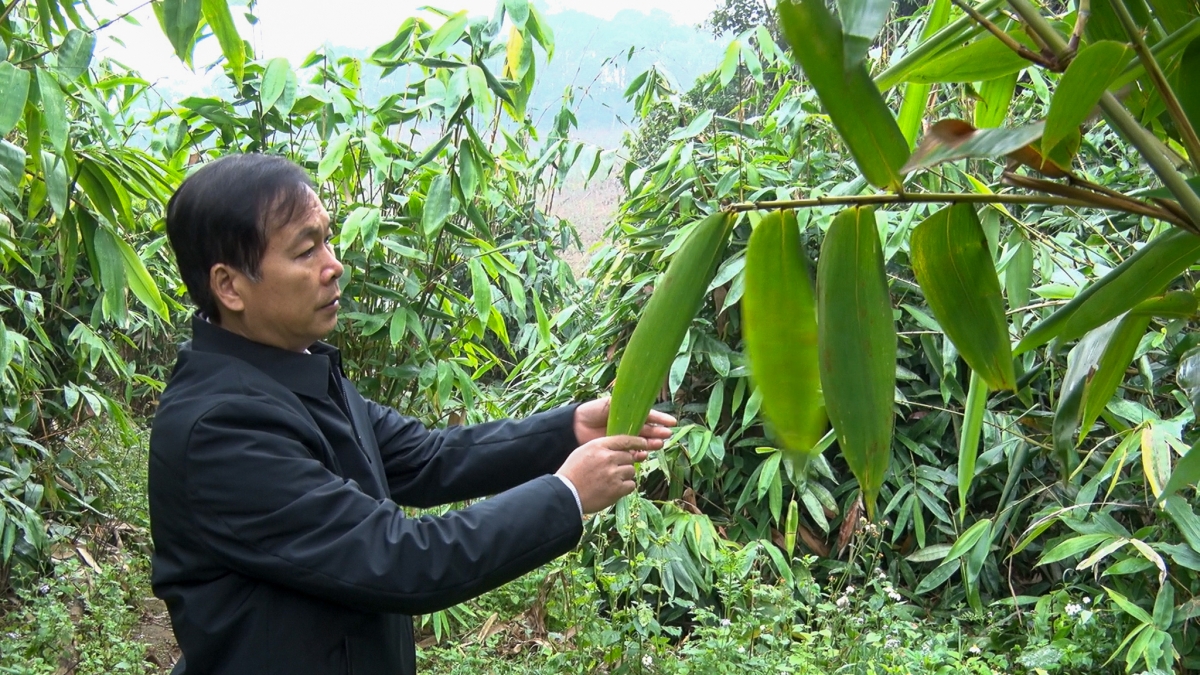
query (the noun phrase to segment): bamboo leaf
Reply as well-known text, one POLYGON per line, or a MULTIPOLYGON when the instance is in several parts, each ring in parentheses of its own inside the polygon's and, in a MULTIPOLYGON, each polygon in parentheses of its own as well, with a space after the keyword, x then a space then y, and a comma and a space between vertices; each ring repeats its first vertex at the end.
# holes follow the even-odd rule
POLYGON ((951 548, 946 557, 943 564, 954 561, 964 555, 974 547, 991 527, 992 523, 990 519, 984 519, 975 523, 960 535, 951 548))
POLYGON ((844 67, 845 53, 841 29, 822 0, 782 0, 777 5, 781 26, 804 72, 812 83, 831 120, 866 179, 877 187, 899 190, 903 182, 902 168, 909 156, 909 146, 879 90, 870 78, 864 62, 849 70, 844 67))
POLYGON ((1153 624, 1153 619, 1147 612, 1130 601, 1118 592, 1105 587, 1106 591, 1117 606, 1136 620, 1144 624, 1153 624))
POLYGON ((1019 73, 1013 73, 986 81, 981 86, 979 92, 980 98, 975 107, 974 120, 975 126, 980 129, 1001 127, 1007 118, 1008 113, 1016 88, 1019 73))
POLYGON ((974 477, 984 414, 986 410, 988 388, 986 383, 977 372, 972 371, 969 386, 960 438, 958 462, 958 487, 960 507, 959 519, 961 524, 965 519, 967 496, 974 477))
POLYGON ((25 106, 29 92, 31 78, 28 70, 21 69, 6 61, 0 64, 0 137, 6 136, 14 129, 24 113, 25 106))
POLYGON ((1110 341, 1119 324, 1119 320, 1114 320, 1088 333, 1068 355, 1067 370, 1063 377, 1052 426, 1052 438, 1053 446, 1065 476, 1074 469, 1074 455, 1076 432, 1079 426, 1083 408, 1082 404, 1088 384, 1110 341))
POLYGON ((937 212, 915 228, 910 241, 913 269, 930 307, 942 328, 967 362, 993 390, 1012 390, 1015 386, 1015 374, 999 282, 977 213, 970 204, 959 204, 937 212))
POLYGON ((1058 544, 1045 552, 1036 565, 1045 565, 1078 555, 1102 543, 1110 541, 1114 538, 1110 533, 1090 533, 1073 537, 1058 544))
POLYGON ((186 63, 190 64, 197 29, 200 21, 202 0, 163 0, 160 22, 164 31, 180 59, 186 63))
POLYGON ((1015 353, 1021 354, 1044 344, 1055 338, 1065 342, 1075 339, 1096 327, 1131 309, 1140 302, 1159 292, 1200 258, 1200 238, 1180 229, 1172 229, 1151 241, 1102 278, 1094 282, 1080 292, 1069 302, 1033 327, 1018 344, 1015 353))
MULTIPOLYGON (((1017 73, 1031 64, 990 33, 985 33, 982 37, 961 47, 943 53, 910 71, 905 81, 931 84, 987 81, 1017 73)), ((1033 47, 1032 41, 1021 31, 1014 31, 1008 34, 1026 47, 1033 47)))
POLYGON ((1117 323, 1087 384, 1084 388, 1081 407, 1082 411, 1079 434, 1075 444, 1082 442, 1091 426, 1099 417, 1124 379, 1126 369, 1132 360, 1150 321, 1149 315, 1132 312, 1122 318, 1115 320, 1117 323))
POLYGON ((1177 72, 1177 81, 1172 88, 1176 95, 1185 114, 1193 129, 1200 133, 1200 40, 1193 40, 1183 52, 1177 72))
MULTIPOLYGON (((1021 153, 1042 135, 1043 123, 1018 128, 984 129, 980 130, 968 123, 958 119, 945 119, 931 127, 915 152, 902 169, 904 173, 931 168, 945 162, 971 158, 990 158, 1010 156, 1020 161, 1026 159, 1021 153)), ((1053 169, 1034 166, 1039 170, 1050 175, 1054 175, 1053 169)))
POLYGON ((637 434, 641 428, 682 342, 719 262, 729 233, 730 219, 727 214, 719 212, 711 215, 697 225, 672 260, 665 274, 649 300, 618 366, 608 426, 609 435, 637 434))
POLYGON ((892 5, 892 0, 838 0, 840 16, 844 38, 844 67, 849 70, 861 65, 876 36, 885 24, 892 5))
POLYGON ((1176 373, 1176 380, 1179 387, 1187 396, 1192 406, 1194 415, 1200 408, 1200 347, 1193 347, 1180 358, 1176 373))
POLYGON ((877 223, 873 208, 843 210, 833 221, 822 244, 818 267, 817 319, 821 385, 841 451, 861 487, 869 518, 875 519, 875 502, 888 467, 893 429, 897 339, 877 223))
POLYGON ((59 74, 68 81, 73 81, 82 75, 87 69, 91 62, 96 42, 96 35, 72 28, 68 33, 63 42, 57 50, 57 61, 56 68, 59 74))
POLYGON ((1121 71, 1132 53, 1128 46, 1119 42, 1106 40, 1090 44, 1079 52, 1063 75, 1053 96, 1046 122, 1042 145, 1043 149, 1052 149, 1070 133, 1077 129, 1091 113, 1112 81, 1121 71))
POLYGON ((280 100, 284 93, 291 68, 287 59, 282 57, 270 59, 264 71, 260 93, 263 111, 271 110, 280 100))
POLYGON ((1010 261, 1005 272, 1005 289, 1010 311, 1027 306, 1029 302, 1029 291, 1032 284, 1033 274, 1033 250, 1032 246, 1024 234, 1017 230, 1017 236, 1019 241, 1017 250, 1010 261))
POLYGON ((433 240, 440 231, 454 211, 454 202, 450 177, 443 173, 434 177, 431 181, 422 212, 422 229, 428 239, 433 240))
POLYGON ((46 70, 38 68, 36 74, 40 103, 39 107, 44 126, 52 146, 60 156, 65 152, 69 131, 69 123, 67 117, 66 100, 61 88, 53 74, 46 70))
POLYGON ((824 433, 825 415, 821 395, 817 345, 817 314, 809 271, 794 214, 789 211, 771 213, 763 217, 751 235, 746 254, 745 273, 745 291, 742 301, 745 347, 754 380, 762 398, 762 411, 771 425, 771 430, 785 448, 807 462, 808 454, 824 433))
POLYGON ((245 46, 238 32, 228 5, 228 0, 202 0, 202 11, 205 18, 217 39, 224 55, 231 69, 236 83, 239 87, 244 74, 245 58, 245 46))
MULTIPOLYGON (((468 12, 463 10, 450 17, 434 34, 425 52, 426 56, 434 57, 443 53, 461 38, 467 26, 468 12)), ((518 73, 518 77, 524 73, 518 73)))
MULTIPOLYGON (((898 118, 898 124, 911 149, 915 145, 927 107, 927 101, 931 87, 927 84, 912 82, 905 86, 903 100, 898 118)), ((950 0, 935 0, 929 11, 929 17, 922 33, 921 42, 925 43, 948 23, 951 4, 950 0)))
POLYGON ((317 176, 320 182, 327 181, 340 166, 347 150, 351 139, 351 132, 345 132, 332 139, 328 144, 324 154, 319 162, 317 176))
POLYGON ((1144 473, 1147 482, 1156 500, 1162 496, 1170 471, 1170 449, 1164 437, 1164 429, 1154 424, 1148 424, 1141 431, 1141 454, 1144 473))
POLYGON ((114 233, 112 237, 117 248, 122 258, 125 279, 134 295, 146 308, 154 312, 165 322, 169 324, 170 320, 168 309, 155 283, 153 278, 136 252, 128 243, 114 233))
POLYGON ((1188 501, 1176 493, 1166 497, 1162 504, 1163 508, 1171 519, 1175 523, 1184 539, 1195 553, 1200 553, 1200 519, 1192 508, 1188 501))

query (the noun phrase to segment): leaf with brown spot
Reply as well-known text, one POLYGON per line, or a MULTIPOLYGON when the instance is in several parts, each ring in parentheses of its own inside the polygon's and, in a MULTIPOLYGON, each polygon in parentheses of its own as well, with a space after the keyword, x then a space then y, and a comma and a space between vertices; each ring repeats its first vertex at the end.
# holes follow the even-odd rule
POLYGON ((1069 172, 1043 156, 1031 145, 1041 137, 1044 123, 1015 128, 978 129, 969 123, 959 119, 945 119, 933 125, 922 140, 916 151, 902 169, 902 173, 931 168, 941 163, 970 158, 984 158, 1005 157, 1031 168, 1049 177, 1060 178, 1068 176, 1069 172))

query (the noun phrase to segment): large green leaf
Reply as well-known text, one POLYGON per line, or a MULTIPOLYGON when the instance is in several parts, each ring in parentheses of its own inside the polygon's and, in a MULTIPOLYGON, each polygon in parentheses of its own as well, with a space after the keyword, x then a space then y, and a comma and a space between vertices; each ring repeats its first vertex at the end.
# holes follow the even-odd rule
POLYGON ((163 29, 180 59, 190 64, 193 47, 202 12, 202 0, 163 0, 160 20, 163 29))
POLYGON ((642 427, 699 306, 721 258, 729 234, 730 216, 718 211, 696 225, 669 265, 665 274, 649 300, 620 361, 614 386, 607 432, 611 435, 637 434, 642 427))
MULTIPOLYGON (((1082 442, 1091 426, 1098 418, 1113 397, 1125 376, 1125 372, 1134 356, 1151 318, 1150 314, 1131 312, 1123 317, 1113 320, 1116 324, 1100 358, 1083 391, 1082 414, 1079 422, 1080 430, 1075 444, 1082 442)), ((1092 332, 1102 331, 1102 327, 1092 332)))
POLYGON ((347 150, 352 136, 351 132, 345 132, 330 140, 318 165, 317 177, 320 182, 327 181, 340 166, 347 150))
POLYGON ((14 66, 6 61, 0 64, 0 137, 7 136, 20 120, 23 114, 30 87, 30 76, 29 71, 14 66))
MULTIPOLYGON (((898 118, 898 124, 910 147, 915 145, 927 107, 927 101, 931 87, 927 84, 912 82, 905 86, 903 100, 898 118)), ((924 43, 944 27, 948 21, 951 4, 950 0, 935 0, 929 11, 929 16, 922 33, 921 42, 924 43)))
POLYGON ((1021 354, 1042 345, 1057 337, 1064 342, 1074 339, 1132 308, 1140 302, 1159 292, 1200 258, 1200 238, 1180 229, 1173 229, 1151 241, 1102 278, 1094 282, 1080 292, 1069 302, 1033 327, 1019 343, 1014 353, 1021 354))
MULTIPOLYGON (((1021 71, 1031 64, 990 33, 985 33, 982 37, 962 47, 943 53, 915 68, 907 74, 906 81, 930 84, 943 83, 977 82, 991 80, 1021 71)), ((1009 34, 1024 46, 1031 47, 1033 43, 1019 30, 1009 34)))
POLYGON ((1079 426, 1085 392, 1090 379, 1101 359, 1119 323, 1115 320, 1087 334, 1068 355, 1067 369, 1062 381, 1052 426, 1052 438, 1054 450, 1064 478, 1074 469, 1076 431, 1079 426))
POLYGON ((829 416, 833 424, 842 453, 860 485, 869 516, 874 519, 875 503, 889 463, 893 430, 897 340, 881 244, 873 208, 843 210, 834 220, 825 236, 818 264, 818 325, 821 383, 829 416))
POLYGON ((71 29, 57 51, 57 72, 68 81, 72 81, 78 78, 90 65, 97 39, 93 33, 86 33, 80 30, 71 29))
POLYGON ((783 447, 796 453, 804 463, 824 432, 825 414, 822 403, 817 350, 817 310, 814 299, 809 269, 794 212, 771 212, 763 218, 751 234, 745 258, 745 291, 742 301, 745 347, 754 379, 762 398, 762 410, 783 447))
POLYGON ((1015 92, 1019 73, 1013 73, 984 82, 979 89, 980 98, 975 107, 974 123, 977 128, 984 129, 1000 127, 1004 124, 1015 92))
POLYGON ((291 67, 287 59, 282 57, 277 57, 269 61, 264 71, 260 93, 262 109, 264 113, 274 107, 283 95, 286 88, 291 67))
POLYGON ((1160 22, 1166 31, 1173 32, 1178 30, 1192 20, 1200 16, 1200 3, 1195 0, 1148 0, 1154 16, 1160 22))
POLYGON ((443 173, 436 176, 432 179, 422 212, 422 228, 427 237, 432 241, 437 235, 455 210, 455 205, 452 190, 452 182, 449 175, 443 173))
POLYGON ((65 152, 69 130, 65 97, 56 78, 48 71, 38 67, 36 74, 40 103, 39 107, 43 124, 52 146, 60 155, 65 152))
POLYGON ((168 309, 152 277, 136 252, 128 243, 113 233, 114 242, 121 255, 125 278, 132 292, 144 306, 154 312, 165 322, 170 323, 168 309))
POLYGON ((945 119, 932 126, 919 146, 902 170, 906 173, 929 168, 945 162, 971 158, 993 158, 1004 157, 1021 150, 1042 136, 1043 123, 1014 128, 976 129, 968 123, 955 119, 945 119))
POLYGON ((854 68, 862 63, 876 36, 885 24, 892 5, 892 0, 838 0, 841 21, 844 38, 844 65, 847 70, 854 68))
POLYGON ((1200 443, 1191 447, 1188 451, 1176 464, 1159 498, 1166 499, 1176 492, 1197 484, 1200 479, 1200 451, 1196 450, 1200 443))
POLYGON ((228 5, 228 0, 202 0, 202 11, 205 18, 217 39, 233 74, 235 82, 240 86, 243 77, 246 56, 244 43, 238 32, 228 5))
POLYGON ((1015 387, 1015 375, 999 281, 979 218, 972 205, 959 204, 937 212, 915 228, 910 242, 913 270, 929 305, 942 328, 971 368, 978 373, 993 390, 1009 390, 1015 387))
POLYGON ((433 35, 426 51, 426 56, 438 56, 455 44, 463 34, 467 26, 468 12, 463 10, 450 17, 433 35))
POLYGON ((899 190, 904 180, 900 170, 909 156, 909 146, 879 90, 870 78, 864 62, 850 69, 845 68, 843 38, 839 25, 822 0, 781 0, 777 7, 783 30, 805 74, 812 83, 831 120, 866 179, 877 187, 899 190))
POLYGON ((1043 135, 1043 148, 1052 149, 1078 127, 1089 116, 1112 81, 1120 73, 1132 52, 1124 43, 1106 40, 1089 45, 1079 52, 1063 75, 1053 96, 1043 135))
POLYGON ((1195 40, 1184 50, 1177 73, 1177 80, 1173 89, 1193 129, 1200 134, 1200 40, 1195 40))

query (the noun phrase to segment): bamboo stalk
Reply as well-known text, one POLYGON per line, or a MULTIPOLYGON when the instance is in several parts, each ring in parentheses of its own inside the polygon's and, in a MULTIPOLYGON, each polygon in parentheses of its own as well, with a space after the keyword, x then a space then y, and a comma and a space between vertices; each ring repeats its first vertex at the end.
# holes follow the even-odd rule
POLYGON ((733 203, 722 207, 723 211, 734 213, 746 211, 809 208, 825 206, 857 206, 889 204, 938 203, 960 203, 1064 206, 1099 209, 1144 215, 1112 202, 1099 203, 1085 199, 1035 195, 997 193, 983 194, 942 193, 881 193, 867 195, 845 196, 826 196, 795 200, 781 200, 733 203))

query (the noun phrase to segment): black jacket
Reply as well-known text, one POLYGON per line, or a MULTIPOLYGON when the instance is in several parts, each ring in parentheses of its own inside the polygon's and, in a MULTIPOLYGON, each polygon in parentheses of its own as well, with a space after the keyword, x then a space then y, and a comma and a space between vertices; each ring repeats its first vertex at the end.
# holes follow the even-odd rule
POLYGON ((196 319, 193 342, 184 346, 156 414, 150 440, 149 497, 154 550, 152 583, 155 594, 166 602, 184 659, 174 672, 190 675, 285 674, 409 675, 416 671, 411 615, 441 610, 501 585, 574 548, 583 528, 575 497, 553 473, 576 446, 570 407, 526 419, 430 431, 416 421, 363 398, 342 374, 337 350, 320 342, 303 355, 258 344, 196 319), (490 495, 497 496, 440 517, 406 518, 399 505, 425 507, 490 495))

